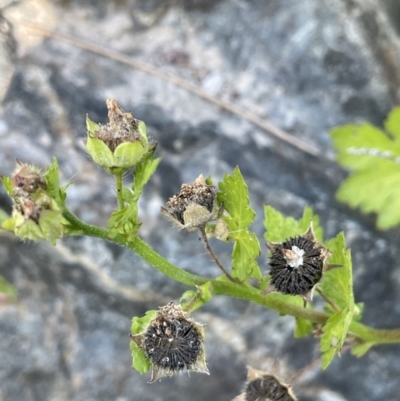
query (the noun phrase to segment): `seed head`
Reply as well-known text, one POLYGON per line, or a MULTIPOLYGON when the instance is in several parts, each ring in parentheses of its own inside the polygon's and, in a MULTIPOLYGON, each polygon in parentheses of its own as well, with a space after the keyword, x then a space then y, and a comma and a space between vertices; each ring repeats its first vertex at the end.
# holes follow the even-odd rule
POLYGON ((282 243, 266 243, 272 254, 269 261, 271 278, 270 285, 264 292, 265 293, 276 291, 286 294, 302 296, 305 301, 311 301, 315 285, 321 280, 324 270, 326 260, 331 256, 331 252, 316 240, 312 225, 311 224, 306 233, 300 236, 290 238, 282 243))
POLYGON ((40 171, 37 167, 25 164, 17 160, 17 165, 11 177, 11 181, 12 187, 14 194, 21 196, 29 194, 36 192, 39 188, 46 189, 47 185, 45 180, 40 171))
POLYGON ((253 369, 254 368, 248 366, 248 377, 242 394, 234 399, 234 401, 297 401, 297 399, 293 393, 291 387, 288 385, 283 383, 279 378, 272 374, 253 369))
POLYGON ((62 215, 59 207, 54 199, 53 200, 47 190, 47 183, 45 177, 37 167, 25 164, 17 161, 17 165, 10 179, 6 177, 2 177, 5 186, 13 201, 13 208, 12 217, 3 222, 2 226, 7 229, 13 231, 18 236, 23 239, 39 240, 40 239, 49 239, 54 243, 56 239, 63 235, 62 215))
POLYGON ((206 364, 205 353, 203 345, 204 337, 204 326, 187 317, 187 314, 181 309, 180 305, 176 305, 171 302, 165 306, 160 308, 156 315, 150 322, 144 332, 136 335, 131 335, 132 340, 136 343, 139 348, 143 350, 151 362, 152 369, 151 383, 163 377, 167 377, 183 371, 194 371, 209 374, 206 364))
POLYGON ((88 134, 84 142, 87 150, 94 162, 102 167, 111 174, 116 174, 127 170, 135 166, 149 151, 153 150, 155 145, 150 146, 148 140, 145 123, 134 118, 130 112, 124 112, 114 99, 107 99, 107 103, 109 123, 105 125, 97 124, 92 121, 87 117, 86 121, 88 134))
POLYGON ((174 195, 167 203, 167 208, 161 207, 161 211, 164 216, 171 221, 180 229, 190 232, 194 232, 198 228, 204 226, 208 222, 217 218, 218 214, 218 208, 216 200, 216 190, 214 186, 207 185, 203 176, 201 175, 191 184, 182 184, 180 192, 174 195))

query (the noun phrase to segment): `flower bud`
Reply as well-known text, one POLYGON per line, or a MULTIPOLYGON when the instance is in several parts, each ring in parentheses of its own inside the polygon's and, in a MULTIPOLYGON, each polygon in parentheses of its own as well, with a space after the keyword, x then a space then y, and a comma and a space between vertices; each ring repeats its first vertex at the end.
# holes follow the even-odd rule
POLYGON ((203 176, 201 175, 191 184, 182 184, 180 192, 174 195, 167 203, 167 208, 161 207, 161 213, 176 226, 181 229, 187 232, 194 232, 198 228, 204 226, 208 222, 217 218, 218 214, 218 208, 216 200, 216 190, 214 186, 207 185, 203 176))
POLYGON ((14 204, 11 218, 3 222, 3 227, 12 231, 18 236, 23 239, 39 240, 40 239, 49 239, 53 242, 63 234, 62 217, 61 211, 56 202, 47 192, 47 184, 45 178, 37 167, 24 164, 17 160, 17 166, 9 181, 6 177, 3 177, 3 181, 7 188, 10 196, 12 197, 14 204))
POLYGON ((144 351, 147 358, 151 361, 152 373, 150 382, 153 382, 163 377, 168 377, 183 371, 194 371, 209 374, 206 364, 205 353, 203 345, 204 337, 204 325, 198 323, 187 317, 187 313, 183 311, 181 307, 171 302, 165 306, 160 308, 143 332, 135 335, 131 335, 131 339, 135 342, 139 349, 144 351))
POLYGON ((127 170, 137 165, 146 154, 154 148, 149 145, 145 123, 134 118, 130 112, 124 112, 113 99, 108 99, 106 102, 108 110, 109 123, 105 125, 97 124, 92 121, 87 117, 86 121, 87 127, 87 137, 84 141, 87 150, 94 162, 102 167, 110 174, 118 174, 127 170))
POLYGON ((234 399, 233 401, 297 401, 297 399, 293 393, 290 386, 284 383, 273 374, 260 371, 248 366, 248 377, 242 394, 234 399))
POLYGON ((271 280, 270 285, 263 293, 265 294, 274 291, 292 295, 300 295, 306 301, 311 302, 315 285, 319 283, 322 277, 324 271, 326 260, 331 256, 331 252, 325 248, 322 244, 317 241, 311 224, 306 233, 300 236, 290 238, 282 243, 267 243, 268 248, 272 251, 269 263, 271 280))

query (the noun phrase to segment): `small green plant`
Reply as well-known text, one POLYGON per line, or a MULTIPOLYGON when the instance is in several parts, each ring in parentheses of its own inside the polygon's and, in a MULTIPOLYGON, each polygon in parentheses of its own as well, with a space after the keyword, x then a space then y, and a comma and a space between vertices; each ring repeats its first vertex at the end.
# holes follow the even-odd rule
MULTIPOLYGON (((355 356, 361 356, 377 344, 400 343, 400 329, 382 330, 369 327, 361 323, 363 306, 355 302, 353 292, 351 252, 346 247, 344 233, 338 233, 337 237, 325 240, 318 216, 308 206, 299 220, 285 216, 267 204, 264 209, 265 240, 270 251, 270 271, 265 275, 258 262, 261 251, 259 239, 250 229, 256 215, 250 204, 247 186, 238 166, 216 185, 201 175, 191 183, 183 183, 180 192, 172 196, 161 209, 162 214, 184 233, 199 232, 208 251, 222 274, 215 277, 204 277, 187 272, 167 261, 140 238, 139 231, 142 223, 138 219, 138 203, 144 187, 154 173, 161 159, 154 158, 156 144, 147 136, 145 123, 122 111, 114 100, 107 100, 110 123, 103 126, 87 119, 87 131, 86 148, 95 163, 115 177, 118 208, 111 215, 106 228, 87 224, 72 213, 66 206, 67 186, 60 186, 57 159, 43 173, 35 167, 18 162, 12 177, 2 177, 3 183, 14 204, 12 215, 2 223, 3 227, 13 232, 22 239, 39 240, 48 238, 54 245, 58 238, 69 236, 90 236, 113 242, 129 249, 165 275, 190 287, 181 297, 179 304, 170 303, 158 310, 149 311, 142 317, 134 317, 132 321, 131 338, 132 367, 142 374, 152 370, 151 381, 186 370, 208 373, 203 342, 206 332, 205 327, 191 318, 190 314, 218 296, 229 296, 249 301, 277 311, 281 315, 292 315, 296 320, 295 337, 314 335, 319 338, 323 369, 327 368, 335 356, 343 350, 345 343, 355 356), (210 244, 210 238, 232 244, 232 261, 229 267, 222 265, 210 244), (122 176, 133 170, 133 185, 124 187, 122 176), (313 305, 313 294, 323 299, 324 307, 318 309, 313 305)), ((257 389, 263 394, 270 394, 266 383, 273 383, 276 388, 290 400, 296 399, 288 386, 281 383, 275 376, 249 369, 248 391, 258 400, 257 389)), ((338 157, 341 162, 348 159, 348 166, 369 168, 370 158, 378 156, 352 154, 346 158, 346 151, 338 157)), ((333 132, 336 146, 348 149, 344 130, 333 132)), ((387 122, 388 131, 397 139, 400 133, 393 128, 398 111, 387 122)), ((371 139, 368 145, 384 152, 386 148, 371 139)), ((389 161, 397 166, 397 161, 383 158, 382 165, 389 161)), ((397 141, 385 137, 386 145, 397 141)), ((359 138, 350 129, 346 128, 353 138, 359 138)))
POLYGON ((346 125, 335 128, 331 132, 333 143, 338 152, 337 159, 338 163, 353 172, 341 185, 337 193, 337 199, 355 208, 359 208, 365 213, 377 213, 377 226, 381 229, 388 229, 400 224, 400 108, 394 108, 388 116, 384 124, 385 131, 367 123, 360 125, 346 125))

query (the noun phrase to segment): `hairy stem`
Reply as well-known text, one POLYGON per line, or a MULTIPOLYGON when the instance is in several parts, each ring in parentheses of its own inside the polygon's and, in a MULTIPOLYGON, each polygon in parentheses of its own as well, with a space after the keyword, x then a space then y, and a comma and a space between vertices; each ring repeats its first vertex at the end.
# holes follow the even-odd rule
MULTIPOLYGON (((276 310, 281 314, 290 315, 294 317, 306 319, 312 322, 320 324, 324 324, 330 316, 329 314, 312 309, 307 309, 293 304, 290 296, 283 296, 274 292, 267 295, 262 295, 260 290, 245 284, 228 282, 220 280, 213 280, 187 272, 170 263, 155 251, 147 244, 137 236, 130 240, 122 235, 117 235, 111 239, 107 230, 99 227, 84 223, 65 208, 63 211, 63 216, 80 235, 86 235, 112 241, 125 247, 130 249, 147 262, 161 272, 175 280, 186 285, 193 287, 204 284, 211 280, 214 295, 220 295, 233 297, 253 302, 262 306, 276 310)), ((352 321, 349 328, 349 332, 363 341, 377 344, 400 343, 400 328, 396 329, 374 329, 356 321, 352 321)))
POLYGON ((221 263, 216 255, 213 251, 209 243, 205 230, 205 226, 201 226, 203 227, 199 227, 199 230, 208 252, 215 262, 216 264, 231 282, 235 282, 235 280, 227 271, 221 263))
POLYGON ((116 176, 116 181, 117 199, 119 208, 121 211, 124 207, 124 204, 122 192, 123 184, 123 173, 118 173, 116 176))

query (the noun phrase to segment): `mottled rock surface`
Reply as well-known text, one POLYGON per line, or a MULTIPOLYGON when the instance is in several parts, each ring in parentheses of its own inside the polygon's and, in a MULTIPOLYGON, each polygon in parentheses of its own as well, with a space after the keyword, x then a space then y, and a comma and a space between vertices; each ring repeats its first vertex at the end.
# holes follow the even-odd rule
MULTIPOLYGON (((219 274, 195 234, 185 235, 172 229, 159 213, 159 206, 179 189, 181 182, 191 182, 201 173, 218 181, 238 164, 248 183, 257 217, 254 229, 262 239, 262 204, 267 203, 298 218, 306 204, 312 206, 321 217, 327 238, 344 229, 353 254, 356 301, 365 302, 364 322, 380 328, 397 327, 400 321, 400 269, 397 254, 399 230, 384 234, 374 229, 374 220, 335 202, 334 193, 345 174, 334 162, 328 131, 333 125, 366 120, 381 125, 383 118, 400 99, 400 48, 399 7, 396 1, 354 0, 288 0, 228 1, 186 0, 181 2, 153 0, 75 1, 29 0, 4 8, 0 17, 0 173, 11 174, 16 159, 45 167, 55 155, 61 167, 63 182, 74 180, 68 191, 68 206, 85 221, 104 225, 116 204, 112 179, 89 161, 82 144, 86 112, 93 121, 106 121, 105 98, 112 97, 148 125, 150 134, 158 141, 162 162, 141 203, 142 235, 157 251, 184 269, 212 277, 219 274), (322 149, 316 158, 277 139, 246 121, 164 80, 61 41, 38 36, 21 25, 24 20, 113 49, 177 75, 209 92, 250 110, 297 137, 322 149)), ((0 273, 15 285, 19 293, 17 304, 0 304, 0 401, 86 401, 229 400, 239 393, 246 374, 245 364, 264 369, 272 359, 279 358, 292 373, 318 357, 317 339, 292 339, 293 318, 278 318, 276 313, 236 300, 217 298, 194 316, 208 325, 206 346, 211 375, 183 375, 148 386, 149 376, 141 376, 130 368, 129 334, 131 317, 178 298, 186 288, 171 281, 122 248, 95 239, 79 238, 60 240, 56 248, 44 243, 25 244, 0 230, 0 273)), ((400 400, 400 363, 398 346, 381 346, 359 359, 346 354, 334 361, 327 371, 312 370, 298 386, 299 400, 400 400)), ((223 262, 228 263, 230 247, 213 243, 223 262)), ((0 202, 4 209, 10 206, 2 188, 0 202)))

